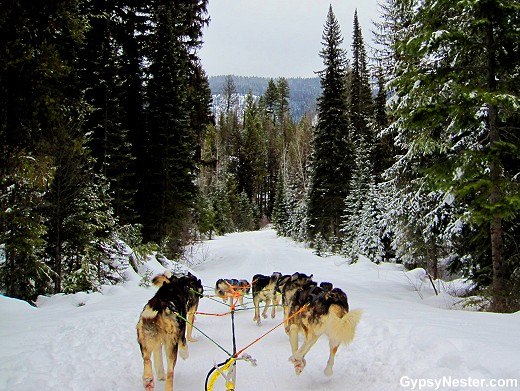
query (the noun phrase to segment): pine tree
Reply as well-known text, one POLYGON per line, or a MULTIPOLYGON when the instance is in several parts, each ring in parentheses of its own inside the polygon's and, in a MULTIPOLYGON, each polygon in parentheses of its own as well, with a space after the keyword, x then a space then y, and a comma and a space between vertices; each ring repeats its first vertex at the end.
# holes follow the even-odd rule
POLYGON ((443 1, 425 1, 415 16, 413 38, 397 44, 397 51, 402 59, 398 65, 398 76, 393 84, 398 94, 394 107, 395 127, 400 145, 407 150, 406 160, 416 160, 417 174, 425 178, 426 189, 452 194, 460 205, 466 205, 465 218, 474 228, 488 230, 493 270, 493 310, 504 311, 518 306, 509 302, 511 263, 504 249, 506 222, 512 221, 518 212, 518 187, 514 179, 515 173, 508 170, 506 161, 518 161, 518 138, 506 130, 512 126, 512 115, 519 106, 518 89, 518 63, 520 11, 516 1, 492 1, 454 4, 443 1))
POLYGON ((124 35, 124 21, 117 15, 124 15, 124 5, 119 2, 92 1, 88 3, 89 27, 85 40, 86 42, 80 53, 82 68, 81 76, 85 91, 85 98, 91 106, 91 110, 85 121, 85 129, 90 135, 88 144, 92 154, 96 161, 95 170, 108 179, 115 212, 122 224, 132 223, 136 221, 136 213, 134 209, 134 196, 136 192, 133 177, 135 173, 135 158, 132 154, 127 119, 128 114, 124 102, 128 81, 124 69, 124 61, 122 39, 124 35))
POLYGON ((205 16, 207 0, 196 1, 154 2, 151 14, 154 28, 149 40, 150 64, 150 80, 148 86, 148 113, 147 133, 144 141, 146 156, 145 164, 147 172, 142 181, 140 200, 140 214, 143 222, 145 239, 167 243, 166 255, 175 255, 183 241, 183 236, 191 222, 191 214, 197 192, 195 181, 197 158, 200 153, 200 148, 197 144, 200 139, 203 113, 209 98, 205 100, 188 96, 191 88, 201 88, 204 77, 198 69, 195 51, 200 44, 201 29, 206 22, 205 16))
POLYGON ((272 219, 273 225, 276 230, 278 235, 285 236, 289 236, 290 226, 289 220, 290 218, 290 211, 287 204, 288 203, 285 184, 284 179, 282 174, 279 179, 277 183, 277 189, 273 211, 272 219))
POLYGON ((366 256, 369 255, 362 246, 369 240, 363 236, 363 229, 371 229, 376 223, 376 218, 372 219, 363 219, 363 215, 372 204, 374 200, 370 197, 374 195, 371 191, 375 184, 373 174, 373 165, 370 159, 370 153, 371 149, 367 147, 363 135, 359 135, 359 141, 358 150, 356 158, 356 168, 353 174, 350 186, 350 191, 345 200, 345 207, 342 226, 343 238, 342 250, 351 262, 356 262, 359 253, 366 256))
MULTIPOLYGON (((286 95, 285 99, 280 97, 277 83, 271 78, 266 90, 262 98, 263 114, 263 121, 262 125, 268 141, 267 146, 267 162, 266 160, 267 174, 264 182, 264 201, 263 214, 269 218, 272 216, 276 195, 276 189, 281 165, 282 153, 282 145, 283 139, 281 127, 282 123, 280 116, 285 109, 283 109, 285 100, 289 93, 288 89, 285 90, 286 95)), ((289 88, 282 82, 282 88, 289 88)))
MULTIPOLYGON (((356 9, 354 16, 352 50, 353 58, 350 77, 349 106, 350 119, 352 126, 352 137, 357 144, 355 148, 359 150, 360 139, 362 138, 365 145, 374 151, 375 140, 375 136, 373 128, 373 109, 374 105, 369 80, 369 75, 366 55, 366 51, 356 9)), ((372 151, 369 157, 372 162, 376 160, 372 151)))
POLYGON ((328 238, 339 235, 341 217, 344 207, 344 202, 349 190, 349 183, 351 179, 353 163, 353 147, 350 133, 347 102, 346 75, 346 64, 345 51, 341 47, 343 39, 341 35, 340 27, 330 6, 322 38, 323 48, 320 54, 324 61, 325 69, 320 72, 322 94, 318 101, 318 120, 313 139, 313 151, 308 202, 308 222, 311 239, 319 232, 323 237, 328 238))
POLYGON ((278 119, 278 124, 280 131, 282 150, 285 151, 289 142, 289 125, 290 121, 289 104, 290 91, 288 82, 286 78, 281 78, 277 80, 277 85, 278 97, 276 105, 276 115, 278 119))
POLYGON ((266 91, 263 96, 265 103, 265 107, 267 112, 272 119, 273 126, 276 126, 277 122, 277 113, 276 111, 277 103, 279 100, 279 94, 278 87, 276 83, 273 79, 270 79, 267 86, 266 91))
POLYGON ((381 238, 377 237, 379 230, 377 226, 378 218, 375 214, 378 207, 373 203, 378 201, 374 191, 376 184, 376 177, 375 168, 381 157, 376 154, 379 144, 375 133, 374 104, 369 83, 369 75, 366 56, 366 52, 356 11, 354 17, 352 50, 353 54, 353 63, 349 78, 349 101, 350 117, 356 157, 353 176, 350 185, 350 192, 345 200, 345 209, 343 219, 343 250, 353 262, 357 259, 358 253, 369 257, 374 256, 373 260, 380 260, 382 257, 375 248, 380 248, 379 244, 367 245, 367 243, 379 243, 381 238))
POLYGON ((241 155, 242 165, 240 178, 241 177, 244 183, 243 189, 239 185, 239 191, 245 192, 248 196, 250 200, 256 204, 258 208, 262 207, 259 198, 260 190, 266 173, 267 143, 266 137, 261 126, 261 120, 259 110, 251 91, 246 97, 246 105, 244 114, 243 129, 243 146, 241 155))
MULTIPOLYGON (((7 28, 5 36, 11 36, 11 49, 2 52, 11 54, 7 57, 4 77, 18 75, 9 81, 18 85, 3 83, 7 108, 18 107, 9 113, 2 127, 4 139, 3 147, 13 150, 15 156, 26 156, 37 160, 36 167, 52 167, 52 174, 43 175, 49 179, 41 204, 31 209, 28 205, 35 205, 35 199, 17 199, 18 205, 25 205, 27 216, 33 217, 36 224, 45 224, 45 230, 36 229, 41 235, 38 239, 31 234, 31 240, 36 240, 41 244, 34 249, 38 252, 44 242, 46 247, 45 257, 52 272, 47 274, 54 280, 54 292, 61 291, 64 268, 71 258, 65 259, 64 249, 79 256, 85 253, 85 248, 72 242, 76 239, 89 237, 87 230, 78 229, 73 232, 68 230, 74 223, 75 216, 74 208, 85 201, 87 195, 81 191, 92 183, 92 178, 89 174, 89 155, 85 145, 85 135, 82 128, 86 107, 83 100, 83 90, 78 78, 78 54, 87 26, 82 1, 59 2, 49 1, 42 4, 26 3, 22 4, 12 3, 5 14, 11 17, 2 21, 2 29, 7 28), (22 27, 12 29, 7 25, 22 27), (16 133, 18 140, 12 138, 16 133)), ((24 193, 35 197, 43 189, 24 193)), ((35 271, 27 269, 26 274, 34 277, 35 271)), ((27 260, 34 256, 24 250, 27 260)), ((10 243, 6 243, 8 249, 13 250, 10 243)), ((21 167, 15 164, 10 167, 21 167)))
POLYGON ((120 58, 120 74, 122 94, 120 98, 121 112, 125 114, 121 124, 121 129, 128 129, 128 141, 130 145, 130 155, 135 159, 129 169, 129 175, 128 188, 133 192, 132 207, 136 214, 132 220, 126 219, 117 211, 123 224, 128 220, 137 226, 143 227, 143 215, 146 211, 145 202, 138 191, 145 185, 143 179, 147 177, 147 167, 145 163, 147 158, 146 143, 147 136, 146 115, 146 92, 147 68, 141 59, 149 57, 147 51, 147 44, 149 36, 150 16, 150 3, 136 0, 124 0, 115 20, 120 20, 120 24, 117 24, 117 43, 121 45, 120 58))
POLYGON ((39 294, 48 292, 54 275, 53 271, 43 260, 45 256, 45 244, 44 235, 46 231, 46 219, 41 207, 49 183, 52 179, 52 171, 50 167, 51 159, 37 159, 28 155, 12 156, 6 167, 8 174, 2 176, 0 199, 0 220, 2 229, 0 233, 0 259, 0 287, 7 296, 18 298, 33 303, 39 294))

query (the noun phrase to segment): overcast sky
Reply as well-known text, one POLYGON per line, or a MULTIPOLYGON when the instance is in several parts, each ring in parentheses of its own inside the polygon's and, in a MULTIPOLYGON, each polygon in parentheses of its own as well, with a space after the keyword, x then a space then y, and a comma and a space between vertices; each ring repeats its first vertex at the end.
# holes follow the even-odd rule
POLYGON ((345 47, 350 59, 352 38, 354 10, 357 9, 365 43, 370 43, 371 37, 372 21, 378 19, 377 0, 209 0, 208 10, 211 20, 209 26, 204 29, 204 43, 199 55, 206 73, 210 76, 233 74, 241 76, 286 77, 315 77, 314 72, 323 69, 323 62, 319 55, 322 45, 322 35, 330 3, 340 25, 345 47))

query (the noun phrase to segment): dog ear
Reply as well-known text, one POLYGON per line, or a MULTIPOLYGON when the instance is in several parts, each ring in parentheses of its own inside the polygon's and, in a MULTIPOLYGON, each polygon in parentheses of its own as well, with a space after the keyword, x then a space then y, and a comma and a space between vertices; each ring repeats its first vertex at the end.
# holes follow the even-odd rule
POLYGON ((300 273, 296 272, 291 276, 291 281, 294 281, 298 279, 299 278, 299 274, 300 273))

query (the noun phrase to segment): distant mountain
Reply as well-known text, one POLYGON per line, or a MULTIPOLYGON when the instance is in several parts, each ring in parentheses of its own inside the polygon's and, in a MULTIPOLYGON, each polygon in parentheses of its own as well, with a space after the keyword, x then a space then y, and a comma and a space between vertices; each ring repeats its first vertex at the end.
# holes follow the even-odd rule
MULTIPOLYGON (((289 86, 290 94, 289 101, 291 113, 294 120, 299 120, 308 110, 315 111, 316 107, 316 101, 321 93, 320 79, 317 77, 313 78, 287 78, 289 86)), ((267 88, 268 82, 272 78, 235 76, 232 76, 238 95, 245 96, 250 90, 254 96, 263 96, 267 88)), ((224 75, 220 76, 212 76, 208 78, 212 95, 217 98, 222 93, 224 82, 227 76, 224 75)))

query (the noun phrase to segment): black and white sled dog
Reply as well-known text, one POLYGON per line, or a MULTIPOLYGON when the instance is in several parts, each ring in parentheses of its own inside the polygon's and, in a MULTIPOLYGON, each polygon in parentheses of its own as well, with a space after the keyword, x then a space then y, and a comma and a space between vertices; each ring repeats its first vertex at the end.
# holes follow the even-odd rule
POLYGON ((143 378, 143 384, 146 391, 154 391, 154 380, 151 356, 153 355, 158 380, 166 380, 165 391, 173 391, 174 377, 174 370, 179 349, 181 358, 185 359, 189 356, 186 340, 186 323, 184 319, 191 316, 190 327, 187 338, 191 339, 191 327, 198 304, 199 296, 202 292, 202 286, 201 281, 191 274, 176 276, 167 271, 165 273, 154 277, 152 283, 159 288, 153 298, 148 301, 140 315, 137 325, 137 335, 142 355, 144 365, 143 378), (165 376, 162 355, 163 346, 167 359, 167 371, 165 376))
POLYGON ((282 275, 280 272, 273 272, 271 276, 267 276, 260 274, 253 275, 252 284, 252 288, 253 302, 255 310, 255 314, 253 319, 259 326, 261 325, 260 310, 260 302, 266 302, 262 314, 263 319, 267 318, 267 314, 268 308, 272 302, 271 318, 276 318, 276 308, 280 302, 281 295, 278 289, 278 282, 282 275))
POLYGON ((215 294, 222 299, 224 303, 227 303, 228 299, 230 299, 230 305, 234 304, 233 300, 238 298, 239 301, 242 307, 244 306, 243 299, 244 301, 244 296, 250 292, 251 285, 247 280, 243 279, 218 279, 215 286, 215 294))
POLYGON ((333 287, 331 283, 322 283, 319 287, 316 282, 312 281, 312 277, 301 273, 296 273, 291 276, 285 276, 281 279, 280 284, 284 309, 285 331, 289 335, 292 352, 292 356, 288 359, 293 363, 297 376, 302 372, 306 364, 305 356, 322 334, 328 335, 329 341, 330 353, 324 373, 328 376, 332 376, 335 356, 340 344, 348 344, 353 340, 356 327, 362 315, 362 310, 349 311, 347 296, 341 289, 333 287), (302 345, 298 347, 298 334, 303 332, 304 340, 302 345))

